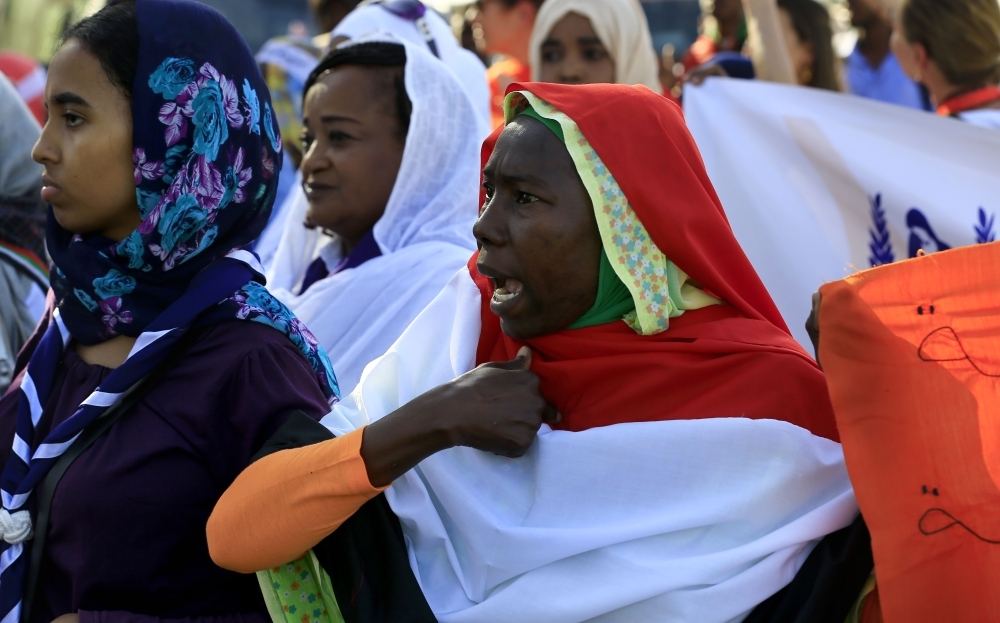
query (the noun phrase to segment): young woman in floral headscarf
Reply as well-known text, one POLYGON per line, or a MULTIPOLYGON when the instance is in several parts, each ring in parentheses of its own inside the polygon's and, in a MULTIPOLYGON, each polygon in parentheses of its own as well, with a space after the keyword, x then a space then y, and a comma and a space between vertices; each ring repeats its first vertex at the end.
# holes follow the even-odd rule
POLYGON ((254 59, 235 29, 218 12, 189 0, 130 0, 115 2, 72 28, 51 64, 45 96, 50 116, 32 155, 44 168, 42 196, 50 205, 46 243, 54 262, 47 314, 22 354, 17 377, 0 404, 0 492, 0 618, 45 623, 57 618, 92 621, 264 621, 266 616, 256 581, 217 568, 208 557, 204 526, 219 496, 264 442, 296 411, 319 419, 337 399, 337 384, 327 358, 307 329, 266 290, 254 255, 242 249, 258 235, 268 218, 276 190, 280 143, 268 94, 254 59), (142 379, 146 391, 81 453, 79 447, 142 379))

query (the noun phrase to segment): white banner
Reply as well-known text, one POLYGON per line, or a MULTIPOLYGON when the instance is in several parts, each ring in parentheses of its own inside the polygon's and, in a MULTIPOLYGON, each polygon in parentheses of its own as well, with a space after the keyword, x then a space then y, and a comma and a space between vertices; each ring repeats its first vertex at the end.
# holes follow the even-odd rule
POLYGON ((810 296, 825 282, 841 279, 856 270, 913 257, 920 248, 928 252, 1000 239, 1000 131, 981 128, 955 120, 844 94, 737 79, 709 79, 703 86, 685 90, 685 115, 737 238, 773 297, 796 339, 813 352, 804 325, 811 307, 810 296))

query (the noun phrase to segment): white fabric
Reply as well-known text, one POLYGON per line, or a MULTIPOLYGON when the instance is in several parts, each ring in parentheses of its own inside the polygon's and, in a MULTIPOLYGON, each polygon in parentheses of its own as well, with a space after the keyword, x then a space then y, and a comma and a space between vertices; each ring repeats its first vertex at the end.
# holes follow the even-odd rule
MULTIPOLYGON (((737 621, 792 579, 818 538, 849 524, 858 513, 839 445, 790 424, 770 420, 722 419, 621 424, 574 433, 544 428, 526 456, 513 460, 466 448, 454 448, 434 455, 394 482, 385 495, 401 523, 415 576, 440 623, 539 623, 688 621, 702 623, 737 621)), ((473 368, 480 329, 480 293, 464 267, 385 355, 368 366, 358 387, 322 421, 339 436, 384 416, 416 396, 473 368)))
POLYGON ((959 118, 963 121, 978 126, 996 130, 1000 130, 1000 110, 996 109, 983 109, 964 112, 959 114, 959 118))
POLYGON ((298 40, 286 37, 278 37, 268 40, 256 55, 255 58, 259 64, 272 64, 283 69, 298 85, 304 85, 313 68, 319 63, 321 54, 310 39, 298 40))
POLYGON ((36 319, 36 323, 40 320, 45 311, 47 305, 46 296, 46 292, 34 282, 30 284, 29 291, 24 300, 25 307, 28 311, 30 316, 36 319))
MULTIPOLYGON (((258 63, 276 66, 286 73, 287 80, 283 89, 290 100, 299 122, 302 118, 302 91, 309 75, 319 62, 323 52, 310 39, 290 37, 276 37, 267 41, 255 57, 258 63)), ((282 158, 278 189, 269 221, 254 244, 254 251, 259 256, 261 264, 266 268, 270 267, 273 261, 287 221, 287 213, 290 206, 294 201, 292 197, 295 188, 301 185, 301 176, 290 155, 287 148, 282 150, 282 158)))
POLYGON ((811 343, 803 327, 811 308, 810 297, 821 285, 872 266, 873 246, 898 261, 910 257, 911 236, 929 253, 939 248, 922 227, 908 227, 908 217, 915 210, 926 218, 938 239, 951 247, 968 245, 1000 234, 1000 201, 1000 132, 951 119, 849 95, 814 89, 750 81, 714 78, 685 92, 685 116, 736 236, 772 296, 797 340, 811 351, 811 343))
POLYGON ((21 78, 16 85, 18 92, 26 103, 44 95, 44 91, 47 79, 47 71, 43 66, 39 65, 33 69, 30 73, 21 78))
POLYGON ((0 509, 0 537, 9 544, 14 545, 31 539, 33 533, 33 529, 29 511, 26 510, 18 511, 12 514, 6 509, 0 509))
MULTIPOLYGON (((486 68, 476 55, 459 45, 449 25, 434 10, 428 10, 424 17, 433 37, 441 60, 454 74, 464 90, 483 125, 480 131, 484 139, 490 130, 490 94, 486 76, 486 68)), ((397 37, 429 51, 427 43, 413 21, 396 15, 375 4, 358 7, 351 11, 333 30, 331 38, 343 36, 353 39, 365 34, 377 31, 391 33, 397 37)))
POLYGON ((272 293, 281 291, 298 292, 309 264, 318 254, 319 249, 329 244, 332 240, 317 229, 308 229, 303 226, 308 209, 308 202, 302 187, 300 172, 297 176, 299 182, 293 187, 281 208, 284 224, 278 244, 271 261, 266 270, 268 288, 272 293))
POLYGON ((541 46, 555 25, 570 12, 588 17, 596 34, 614 61, 616 83, 629 85, 642 84, 657 93, 663 91, 659 79, 659 64, 652 42, 648 22, 638 0, 545 0, 538 12, 529 43, 529 53, 533 81, 540 81, 541 55, 541 46))
POLYGON ((296 203, 305 198, 301 187, 302 181, 301 172, 291 165, 287 150, 283 154, 283 164, 280 176, 291 176, 293 181, 288 186, 284 197, 277 197, 268 223, 254 244, 253 249, 260 259, 260 263, 267 271, 273 263, 286 228, 295 225, 302 226, 302 218, 293 223, 289 220, 296 203))
MULTIPOLYGON (((471 231, 478 212, 479 151, 483 135, 475 112, 452 73, 420 46, 406 42, 405 86, 413 108, 401 166, 385 212, 372 231, 382 256, 314 283, 303 295, 297 296, 307 266, 320 255, 332 269, 339 258, 340 241, 302 227, 307 204, 301 189, 296 189, 283 236, 268 276, 269 289, 309 327, 329 355, 342 390, 346 394, 355 386, 365 365, 384 352, 472 254, 476 246, 471 231)), ((361 37, 343 45, 367 40, 361 37)))

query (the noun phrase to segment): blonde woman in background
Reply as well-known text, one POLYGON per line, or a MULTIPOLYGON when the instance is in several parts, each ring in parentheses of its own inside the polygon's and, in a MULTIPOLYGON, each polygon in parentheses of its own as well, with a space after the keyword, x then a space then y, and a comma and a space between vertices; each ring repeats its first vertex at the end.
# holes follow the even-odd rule
POLYGON ((964 121, 986 127, 1000 129, 1000 6, 996 0, 902 0, 897 8, 892 43, 893 51, 907 75, 927 88, 939 115, 956 117, 964 121))

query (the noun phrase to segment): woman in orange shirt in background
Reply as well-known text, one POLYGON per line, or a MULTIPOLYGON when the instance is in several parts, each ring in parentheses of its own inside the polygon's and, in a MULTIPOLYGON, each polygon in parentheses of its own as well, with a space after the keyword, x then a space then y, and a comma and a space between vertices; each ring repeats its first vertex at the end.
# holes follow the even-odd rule
POLYGON ((480 0, 476 5, 478 13, 474 23, 484 52, 489 55, 503 55, 505 58, 492 63, 486 72, 491 94, 492 127, 498 127, 503 124, 503 103, 507 86, 515 82, 526 82, 531 80, 531 69, 529 63, 529 44, 534 25, 542 0, 480 0))

